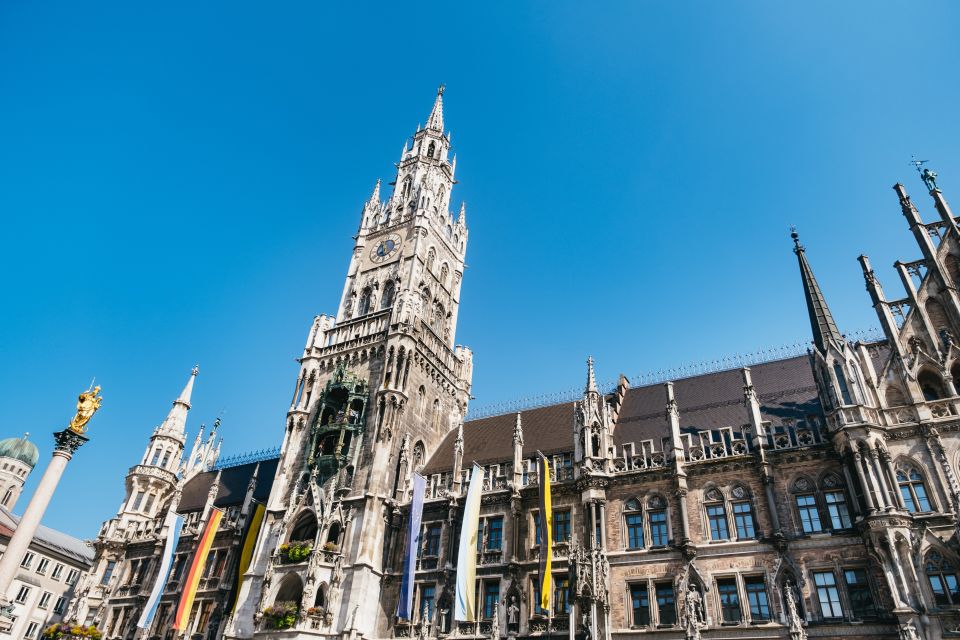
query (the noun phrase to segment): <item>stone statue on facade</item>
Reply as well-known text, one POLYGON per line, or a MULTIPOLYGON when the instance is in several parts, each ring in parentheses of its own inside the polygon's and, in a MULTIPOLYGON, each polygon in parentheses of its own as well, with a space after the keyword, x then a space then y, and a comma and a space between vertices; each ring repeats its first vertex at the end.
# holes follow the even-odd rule
POLYGON ((424 640, 430 637, 430 629, 431 625, 430 616, 430 602, 424 602, 421 613, 421 623, 419 633, 419 639, 424 640))
POLYGON ((902 640, 921 640, 918 632, 912 621, 909 621, 900 627, 900 635, 902 640))
POLYGON ((519 630, 519 615, 520 611, 516 601, 516 596, 510 596, 509 604, 506 609, 507 619, 507 627, 508 633, 512 631, 517 633, 519 630))
POLYGON ((101 387, 96 386, 81 393, 78 398, 76 415, 70 420, 69 429, 76 433, 81 434, 85 433, 87 429, 87 424, 100 407, 102 403, 102 397, 99 395, 101 387))
POLYGON ((497 603, 494 607, 491 623, 490 640, 500 640, 499 603, 497 603))
POLYGON ((700 640, 701 636, 700 629, 705 626, 706 620, 705 613, 703 607, 703 599, 695 584, 690 583, 684 597, 684 608, 683 623, 687 640, 700 640))

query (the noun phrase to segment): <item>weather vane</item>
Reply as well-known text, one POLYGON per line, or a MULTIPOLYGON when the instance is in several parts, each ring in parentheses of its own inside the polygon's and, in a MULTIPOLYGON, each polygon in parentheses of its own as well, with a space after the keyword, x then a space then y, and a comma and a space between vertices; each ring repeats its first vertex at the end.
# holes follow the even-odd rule
POLYGON ((923 168, 921 167, 929 161, 925 160, 918 160, 914 155, 909 163, 915 166, 918 173, 930 192, 938 191, 938 187, 936 182, 937 174, 928 168, 923 168))

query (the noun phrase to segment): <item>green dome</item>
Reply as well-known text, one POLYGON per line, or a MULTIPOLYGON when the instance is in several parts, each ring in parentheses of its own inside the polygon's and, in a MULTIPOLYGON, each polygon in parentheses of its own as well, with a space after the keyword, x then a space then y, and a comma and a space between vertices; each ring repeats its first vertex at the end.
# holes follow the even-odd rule
POLYGON ((0 457, 6 457, 20 460, 33 468, 39 460, 39 452, 36 446, 31 442, 27 440, 28 433, 21 438, 7 438, 0 441, 0 457))

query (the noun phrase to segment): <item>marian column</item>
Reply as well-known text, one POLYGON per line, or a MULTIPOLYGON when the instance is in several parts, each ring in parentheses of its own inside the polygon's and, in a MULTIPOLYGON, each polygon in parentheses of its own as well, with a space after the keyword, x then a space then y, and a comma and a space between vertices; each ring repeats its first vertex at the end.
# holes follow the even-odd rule
POLYGON ((7 596, 7 592, 18 570, 20 562, 27 551, 52 496, 69 461, 78 448, 90 439, 84 435, 87 424, 94 414, 100 407, 103 398, 98 395, 101 387, 97 386, 80 394, 77 406, 77 413, 67 428, 62 431, 54 433, 55 443, 53 455, 0 561, 0 613, 8 614, 11 606, 7 596))

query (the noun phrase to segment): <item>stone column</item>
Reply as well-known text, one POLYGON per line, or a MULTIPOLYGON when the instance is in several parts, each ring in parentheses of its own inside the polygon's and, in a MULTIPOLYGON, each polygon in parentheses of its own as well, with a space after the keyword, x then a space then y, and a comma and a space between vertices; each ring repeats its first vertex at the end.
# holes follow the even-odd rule
POLYGON ((69 429, 54 434, 55 446, 52 458, 45 471, 0 561, 0 601, 7 602, 7 592, 17 573, 19 565, 31 542, 68 462, 79 447, 88 441, 88 438, 69 429))
POLYGON ((862 456, 858 450, 854 449, 852 455, 856 472, 861 484, 864 499, 867 504, 868 513, 877 510, 872 496, 872 490, 865 476, 862 465, 862 456))

